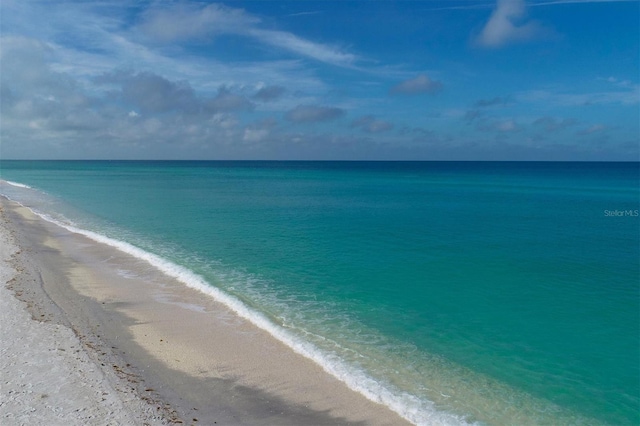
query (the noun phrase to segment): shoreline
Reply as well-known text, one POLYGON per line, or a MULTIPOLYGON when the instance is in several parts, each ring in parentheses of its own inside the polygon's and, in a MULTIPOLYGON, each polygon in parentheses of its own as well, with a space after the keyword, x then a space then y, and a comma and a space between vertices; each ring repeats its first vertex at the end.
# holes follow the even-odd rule
POLYGON ((119 386, 125 385, 141 407, 137 423, 162 424, 172 423, 207 424, 409 424, 387 407, 367 399, 327 373, 322 368, 231 311, 228 307, 164 274, 144 261, 45 221, 17 203, 0 198, 4 217, 2 226, 12 230, 18 247, 11 262, 18 271, 12 291, 30 306, 31 316, 72 329, 97 368, 119 386), (143 421, 145 409, 154 415, 143 421))

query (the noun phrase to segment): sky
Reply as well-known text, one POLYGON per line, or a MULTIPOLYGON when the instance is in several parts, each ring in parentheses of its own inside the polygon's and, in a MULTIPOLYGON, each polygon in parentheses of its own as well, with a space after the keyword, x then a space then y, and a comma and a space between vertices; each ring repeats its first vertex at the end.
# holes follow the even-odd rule
POLYGON ((465 160, 636 161, 640 160, 640 0, 378 0, 276 1, 76 1, 2 0, 0 7, 0 158, 11 159, 412 160, 465 160))

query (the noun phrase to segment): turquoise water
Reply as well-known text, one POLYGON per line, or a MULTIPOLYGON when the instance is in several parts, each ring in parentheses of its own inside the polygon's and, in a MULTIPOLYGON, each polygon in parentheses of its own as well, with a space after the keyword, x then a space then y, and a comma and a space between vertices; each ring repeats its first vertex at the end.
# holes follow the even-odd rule
POLYGON ((289 333, 294 342, 311 343, 318 363, 347 366, 342 378, 364 393, 378 394, 383 401, 416 423, 549 424, 640 424, 640 226, 639 163, 496 163, 188 162, 1 162, 1 178, 30 188, 2 183, 0 192, 56 220, 124 241, 190 270, 289 333))

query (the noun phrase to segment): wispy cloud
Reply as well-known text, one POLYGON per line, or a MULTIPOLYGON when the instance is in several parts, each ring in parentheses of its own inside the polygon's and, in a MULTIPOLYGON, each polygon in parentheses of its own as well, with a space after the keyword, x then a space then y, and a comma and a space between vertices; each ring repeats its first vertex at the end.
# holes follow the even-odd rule
POLYGON ((638 0, 560 0, 546 1, 533 1, 529 4, 532 6, 549 6, 553 5, 574 4, 597 3, 610 3, 633 2, 638 2, 638 0))
POLYGON ((640 103, 640 85, 632 83, 631 82, 618 90, 593 92, 587 93, 575 93, 557 92, 546 90, 534 90, 522 92, 515 96, 519 101, 524 102, 539 103, 549 105, 565 107, 578 106, 601 105, 635 105, 640 103))
POLYGON ((507 98, 501 97, 493 97, 495 98, 487 99, 481 99, 475 102, 474 105, 475 108, 484 108, 488 107, 506 105, 508 101, 507 98))
POLYGON ((323 13, 319 11, 308 11, 306 12, 301 12, 284 15, 287 17, 296 17, 300 16, 317 15, 323 13))
POLYGON ((543 129, 547 132, 554 132, 562 130, 575 125, 578 123, 577 120, 570 118, 561 119, 557 119, 553 117, 548 116, 544 116, 537 119, 532 123, 535 128, 539 128, 543 129))
MULTIPOLYGON (((51 69, 78 79, 87 87, 91 87, 90 79, 117 68, 127 68, 154 72, 172 80, 188 80, 195 90, 215 93, 220 86, 252 86, 254 90, 267 84, 286 86, 291 92, 302 90, 308 93, 316 93, 325 89, 324 85, 296 54, 287 59, 244 61, 237 63, 226 62, 211 54, 193 54, 178 48, 179 43, 169 43, 159 46, 160 38, 154 44, 149 36, 144 36, 140 28, 131 24, 142 25, 147 18, 131 19, 137 13, 145 13, 130 9, 121 2, 33 2, 25 0, 18 2, 1 2, 2 32, 5 40, 11 34, 21 34, 22 38, 37 41, 47 48, 46 60, 51 69)), ((234 18, 236 22, 252 22, 241 15, 234 18)), ((180 15, 177 20, 181 28, 188 25, 180 15)), ((203 26, 196 23, 197 34, 203 34, 203 26)), ((208 19, 213 21, 213 12, 209 11, 208 19)))
POLYGON ((288 32, 271 30, 251 29, 246 33, 258 41, 292 52, 296 54, 336 66, 349 67, 353 66, 357 59, 355 55, 341 51, 341 49, 331 46, 310 41, 288 32))
POLYGON ((183 41, 223 35, 235 35, 248 37, 259 43, 269 45, 295 54, 304 57, 337 66, 348 67, 353 66, 357 59, 356 55, 344 51, 337 47, 308 40, 289 32, 270 29, 265 29, 260 27, 261 20, 241 9, 215 4, 204 6, 194 3, 180 3, 167 6, 161 5, 151 9, 144 14, 144 18, 138 29, 157 42, 166 42, 183 41))
MULTIPOLYGON (((541 6, 548 6, 572 4, 599 3, 615 3, 634 2, 638 2, 638 0, 559 0, 547 1, 533 0, 528 2, 528 6, 532 7, 541 6)), ((495 2, 473 3, 468 2, 464 4, 432 8, 426 9, 430 11, 459 10, 467 10, 490 9, 495 7, 495 2)))

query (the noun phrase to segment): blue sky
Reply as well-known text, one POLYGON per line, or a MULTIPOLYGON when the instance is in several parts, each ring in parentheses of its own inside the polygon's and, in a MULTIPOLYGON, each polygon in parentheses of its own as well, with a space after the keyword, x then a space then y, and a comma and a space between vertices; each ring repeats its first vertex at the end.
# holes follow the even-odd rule
POLYGON ((359 1, 230 1, 226 2, 164 1, 49 1, 3 0, 0 6, 0 76, 1 90, 0 155, 4 158, 404 160, 638 160, 640 139, 640 1, 537 0, 359 1))

